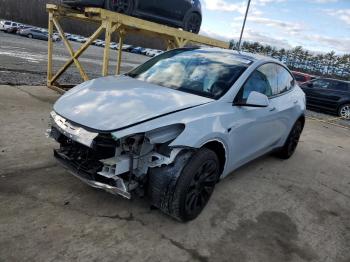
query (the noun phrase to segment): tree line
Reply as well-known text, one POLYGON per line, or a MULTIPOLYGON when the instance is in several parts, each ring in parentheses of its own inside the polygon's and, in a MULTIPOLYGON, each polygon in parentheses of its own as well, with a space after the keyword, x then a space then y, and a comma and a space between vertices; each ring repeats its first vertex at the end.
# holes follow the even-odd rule
MULTIPOLYGON (((241 46, 241 50, 253 53, 257 53, 275 58, 287 65, 292 70, 319 76, 339 79, 350 80, 350 53, 348 54, 338 55, 333 51, 326 53, 312 53, 309 51, 302 48, 302 46, 298 46, 291 49, 287 49, 283 48, 279 49, 269 45, 264 45, 257 42, 252 42, 244 41, 241 46)), ((232 49, 237 49, 237 42, 231 39, 230 44, 232 49)))

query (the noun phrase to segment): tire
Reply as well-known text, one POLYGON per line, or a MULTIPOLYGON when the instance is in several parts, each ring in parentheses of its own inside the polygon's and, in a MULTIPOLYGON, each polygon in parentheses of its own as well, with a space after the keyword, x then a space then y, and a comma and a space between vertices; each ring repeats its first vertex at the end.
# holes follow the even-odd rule
POLYGON ((179 155, 176 159, 173 165, 154 169, 150 171, 149 177, 148 192, 152 205, 158 208, 165 213, 183 222, 189 221, 195 219, 201 212, 208 202, 217 182, 219 178, 219 161, 217 156, 213 151, 203 148, 194 153, 189 152, 179 155))
POLYGON ((131 15, 133 12, 134 7, 134 3, 133 0, 106 0, 105 3, 105 9, 117 12, 123 14, 127 15, 131 15))
POLYGON ((32 34, 28 34, 28 38, 32 39, 33 37, 33 35, 32 34))
POLYGON ((183 23, 184 24, 183 29, 186 31, 191 32, 197 34, 199 33, 202 21, 202 20, 201 16, 197 13, 193 12, 186 16, 183 23))
POLYGON ((275 155, 280 158, 283 159, 289 159, 294 153, 299 141, 303 128, 303 124, 301 120, 298 120, 293 126, 283 147, 276 152, 275 155))
POLYGON ((340 106, 338 110, 338 116, 339 116, 347 120, 350 120, 350 104, 344 104, 340 106))

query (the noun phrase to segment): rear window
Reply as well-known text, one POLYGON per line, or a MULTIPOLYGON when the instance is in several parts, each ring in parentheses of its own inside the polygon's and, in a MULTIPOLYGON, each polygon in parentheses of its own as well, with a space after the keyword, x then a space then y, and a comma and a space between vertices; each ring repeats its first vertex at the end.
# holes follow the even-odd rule
POLYGON ((350 84, 343 82, 334 82, 332 88, 333 89, 338 91, 342 91, 349 92, 350 90, 350 84))

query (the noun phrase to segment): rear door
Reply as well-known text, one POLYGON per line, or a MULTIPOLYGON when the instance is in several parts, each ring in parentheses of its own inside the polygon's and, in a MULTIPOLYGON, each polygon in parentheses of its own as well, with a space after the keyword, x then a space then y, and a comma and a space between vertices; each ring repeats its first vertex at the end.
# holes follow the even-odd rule
POLYGON ((192 0, 156 0, 157 4, 158 15, 164 17, 164 18, 168 18, 173 20, 182 21, 184 15, 191 7, 192 0))
POLYGON ((155 15, 157 12, 157 4, 158 0, 139 0, 135 3, 137 3, 136 10, 137 8, 137 12, 145 13, 151 15, 155 15))
POLYGON ((334 111, 336 111, 342 98, 345 97, 347 89, 348 89, 348 84, 344 82, 333 80, 329 80, 327 81, 331 84, 324 89, 320 89, 317 91, 320 98, 320 103, 330 109, 334 111))
POLYGON ((307 101, 307 105, 309 106, 318 107, 326 107, 327 103, 325 100, 324 93, 322 96, 322 90, 328 90, 328 87, 329 89, 331 83, 328 80, 324 79, 318 79, 311 82, 312 83, 311 85, 305 84, 301 87, 305 93, 307 101))
POLYGON ((307 98, 310 104, 311 104, 320 108, 321 108, 334 111, 337 107, 337 102, 340 98, 340 92, 336 90, 337 82, 332 80, 326 79, 318 79, 313 82, 313 85, 310 89, 309 94, 310 94, 307 98))

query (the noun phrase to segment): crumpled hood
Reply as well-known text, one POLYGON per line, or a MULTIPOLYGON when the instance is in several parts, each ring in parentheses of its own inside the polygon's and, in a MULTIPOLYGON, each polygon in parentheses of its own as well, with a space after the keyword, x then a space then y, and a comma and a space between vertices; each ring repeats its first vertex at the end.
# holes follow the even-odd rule
POLYGON ((151 84, 125 76, 110 76, 92 80, 84 83, 72 89, 65 94, 55 103, 54 108, 55 112, 70 121, 89 128, 101 131, 111 131, 126 127, 166 114, 213 101, 212 99, 207 98, 151 84))

